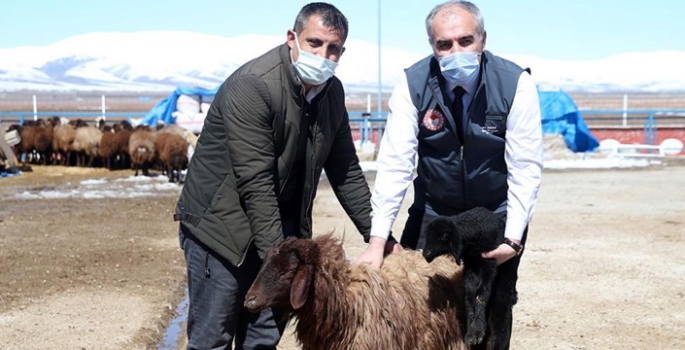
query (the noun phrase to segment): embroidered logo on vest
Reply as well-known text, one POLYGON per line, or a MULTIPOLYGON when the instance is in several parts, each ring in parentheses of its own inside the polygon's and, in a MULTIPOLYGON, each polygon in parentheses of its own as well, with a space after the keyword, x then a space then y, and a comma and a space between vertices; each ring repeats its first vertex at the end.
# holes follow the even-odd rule
POLYGON ((422 122, 424 126, 428 129, 432 131, 437 131, 443 128, 445 120, 445 116, 441 110, 435 109, 428 109, 425 114, 422 122))

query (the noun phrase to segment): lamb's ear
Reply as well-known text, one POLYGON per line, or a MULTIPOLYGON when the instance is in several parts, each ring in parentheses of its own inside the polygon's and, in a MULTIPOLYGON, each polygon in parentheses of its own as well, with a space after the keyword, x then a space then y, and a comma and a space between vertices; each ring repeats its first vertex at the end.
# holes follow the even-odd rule
POLYGON ((453 242, 450 242, 451 247, 453 256, 454 256, 456 264, 461 266, 462 254, 462 247, 460 243, 452 241, 453 242))
POLYGON ((311 282, 311 266, 305 265, 300 265, 292 283, 290 295, 290 302, 293 309, 296 310, 300 309, 306 302, 311 282))
POLYGON ((451 252, 454 258, 457 265, 461 265, 462 253, 462 242, 460 234, 457 225, 453 223, 453 227, 451 229, 450 246, 451 252))

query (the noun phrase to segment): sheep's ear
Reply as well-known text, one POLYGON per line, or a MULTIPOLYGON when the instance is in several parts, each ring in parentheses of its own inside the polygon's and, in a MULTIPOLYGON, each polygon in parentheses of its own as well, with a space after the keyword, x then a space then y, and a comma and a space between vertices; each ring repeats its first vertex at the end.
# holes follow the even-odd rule
POLYGON ((450 248, 455 259, 457 265, 461 265, 462 251, 462 243, 458 228, 454 225, 451 230, 450 248))
POLYGON ((305 265, 301 265, 298 270, 295 276, 291 287, 290 298, 290 302, 293 309, 296 310, 300 309, 306 301, 311 281, 311 267, 305 265))
POLYGON ((462 245, 457 242, 451 241, 450 243, 453 256, 454 256, 456 264, 461 266, 462 252, 462 245))

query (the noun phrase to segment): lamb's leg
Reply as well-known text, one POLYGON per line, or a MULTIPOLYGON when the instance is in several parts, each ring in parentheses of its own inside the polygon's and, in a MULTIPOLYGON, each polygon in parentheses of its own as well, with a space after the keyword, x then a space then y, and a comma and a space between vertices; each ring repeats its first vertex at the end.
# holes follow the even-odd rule
MULTIPOLYGON (((472 261, 469 268, 470 272, 466 278, 471 279, 466 281, 467 295, 467 307, 468 315, 467 332, 465 338, 465 342, 470 345, 482 343, 487 331, 487 325, 486 312, 496 274, 497 268, 496 262, 492 260, 486 260, 478 261, 472 261)), ((465 275, 466 273, 466 265, 465 267, 465 275)))
POLYGON ((512 328, 512 307, 516 304, 517 300, 516 284, 517 280, 517 271, 520 260, 520 257, 516 257, 499 266, 498 273, 493 289, 492 299, 490 305, 490 316, 491 326, 490 330, 491 350, 508 350, 510 345, 510 339, 512 328))

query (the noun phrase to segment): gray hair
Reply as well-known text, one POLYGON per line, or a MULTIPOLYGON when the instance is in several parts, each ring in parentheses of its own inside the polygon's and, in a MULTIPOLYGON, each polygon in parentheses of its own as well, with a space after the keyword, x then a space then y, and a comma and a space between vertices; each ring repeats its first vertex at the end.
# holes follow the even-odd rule
POLYGON ((428 36, 431 43, 433 42, 433 38, 431 26, 432 26, 432 22, 436 14, 442 9, 451 6, 457 6, 468 12, 475 18, 476 22, 476 28, 479 35, 482 39, 485 31, 484 26, 484 20, 479 8, 474 4, 468 1, 462 0, 450 0, 437 5, 432 10, 427 17, 425 23, 428 36))

